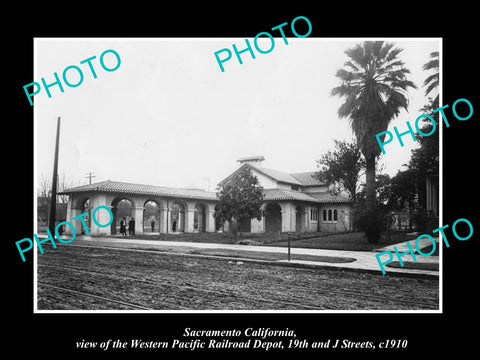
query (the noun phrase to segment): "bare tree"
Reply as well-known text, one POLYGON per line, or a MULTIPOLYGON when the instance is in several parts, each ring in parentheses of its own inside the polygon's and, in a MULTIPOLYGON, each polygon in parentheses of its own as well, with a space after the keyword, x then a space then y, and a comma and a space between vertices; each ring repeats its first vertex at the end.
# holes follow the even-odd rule
POLYGON ((42 173, 39 180, 37 190, 37 196, 40 197, 48 198, 49 197, 49 193, 51 189, 51 180, 43 173, 42 173))
MULTIPOLYGON (((52 176, 49 174, 42 173, 37 184, 37 196, 39 200, 37 204, 37 213, 40 220, 48 223, 50 203, 51 193, 51 182, 52 176)), ((61 192, 65 190, 82 184, 82 180, 74 180, 71 176, 67 176, 65 173, 58 174, 57 192, 61 192)), ((68 204, 68 195, 62 194, 57 194, 57 203, 62 204, 60 213, 56 216, 61 218, 65 217, 67 202, 68 204)))
MULTIPOLYGON (((48 174, 42 173, 40 177, 39 181, 37 185, 37 196, 47 198, 49 198, 51 194, 51 180, 52 176, 48 174)), ((58 181, 57 188, 59 193, 67 189, 78 186, 82 185, 82 180, 74 180, 71 176, 67 176, 65 172, 58 175, 58 181)), ((58 199, 60 203, 68 203, 68 195, 62 195, 58 195, 58 199)))

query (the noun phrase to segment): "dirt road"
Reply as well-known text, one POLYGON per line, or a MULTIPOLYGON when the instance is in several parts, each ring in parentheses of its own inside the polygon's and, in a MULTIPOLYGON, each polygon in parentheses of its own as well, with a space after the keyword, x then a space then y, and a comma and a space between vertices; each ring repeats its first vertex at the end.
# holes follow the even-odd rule
POLYGON ((138 308, 160 310, 365 310, 438 309, 439 280, 391 277, 357 272, 321 269, 315 270, 249 263, 239 264, 220 259, 209 259, 141 252, 68 246, 61 246, 56 249, 46 249, 45 255, 38 255, 38 310, 56 309, 115 310, 130 310, 138 308))

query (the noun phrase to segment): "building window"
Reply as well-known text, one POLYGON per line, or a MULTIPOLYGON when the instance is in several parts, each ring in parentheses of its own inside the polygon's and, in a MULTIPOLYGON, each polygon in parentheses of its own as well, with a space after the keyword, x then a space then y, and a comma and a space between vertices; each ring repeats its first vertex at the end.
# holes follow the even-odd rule
POLYGON ((299 186, 295 185, 291 185, 291 190, 298 191, 299 190, 299 186))
POLYGON ((311 221, 318 221, 318 210, 316 209, 311 209, 310 213, 311 217, 311 221))
POLYGON ((322 217, 324 222, 337 222, 338 220, 338 210, 336 209, 324 209, 322 212, 322 217))

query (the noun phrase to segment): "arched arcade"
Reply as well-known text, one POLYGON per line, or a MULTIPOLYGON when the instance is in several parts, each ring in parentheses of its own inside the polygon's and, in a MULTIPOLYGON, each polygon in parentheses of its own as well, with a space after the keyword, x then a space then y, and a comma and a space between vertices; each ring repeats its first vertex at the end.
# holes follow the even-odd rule
MULTIPOLYGON (((120 235, 120 220, 125 218, 127 222, 131 219, 135 219, 135 234, 150 233, 171 233, 203 231, 210 232, 215 232, 214 207, 216 203, 216 193, 201 190, 177 189, 117 182, 108 181, 100 183, 92 184, 70 189, 62 193, 70 195, 67 207, 67 220, 75 225, 76 234, 80 234, 83 227, 79 215, 84 214, 83 218, 88 224, 91 235, 120 235), (109 207, 113 216, 113 220, 110 226, 103 228, 90 221, 91 214, 94 209, 100 205, 109 207), (172 228, 175 223, 175 232, 172 228)), ((104 217, 109 215, 107 211, 100 211, 96 214, 104 218, 99 224, 107 224, 109 219, 104 217)))

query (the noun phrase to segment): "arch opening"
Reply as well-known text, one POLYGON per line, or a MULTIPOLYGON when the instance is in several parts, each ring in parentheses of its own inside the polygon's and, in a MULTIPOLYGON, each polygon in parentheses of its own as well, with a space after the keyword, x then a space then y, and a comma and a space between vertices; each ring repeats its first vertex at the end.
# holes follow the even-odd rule
POLYGON ((193 228, 194 232, 205 232, 206 230, 206 206, 202 203, 197 203, 195 206, 193 228))
POLYGON ((275 203, 268 203, 265 208, 265 232, 281 232, 282 228, 282 210, 279 204, 275 203))
POLYGON ((150 199, 145 201, 144 205, 143 216, 143 234, 160 234, 160 205, 156 200, 150 199))
POLYGON ((111 205, 111 209, 113 216, 113 220, 111 224, 111 235, 118 234, 125 236, 127 236, 128 222, 133 216, 133 209, 134 205, 133 201, 123 196, 119 196, 112 201, 111 205))
POLYGON ((304 232, 306 228, 305 219, 305 206, 298 204, 295 209, 296 211, 295 226, 296 224, 296 232, 304 232))
POLYGON ((185 231, 185 211, 186 207, 181 201, 174 200, 170 206, 170 215, 169 228, 172 233, 177 233, 185 231))

